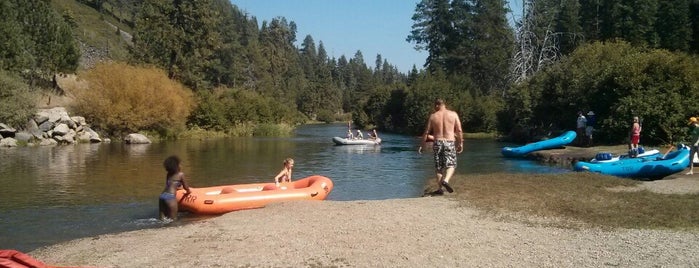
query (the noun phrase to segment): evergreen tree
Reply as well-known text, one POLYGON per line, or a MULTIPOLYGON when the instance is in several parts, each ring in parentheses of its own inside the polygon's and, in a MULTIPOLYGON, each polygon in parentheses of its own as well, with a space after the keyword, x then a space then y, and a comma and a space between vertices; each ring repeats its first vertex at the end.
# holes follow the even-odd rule
POLYGON ((26 1, 14 0, 7 0, 0 2, 0 39, 0 68, 17 73, 22 73, 32 80, 39 79, 46 80, 57 72, 74 72, 77 68, 80 52, 72 36, 72 29, 50 6, 49 1, 45 0, 26 1))
POLYGON ((659 36, 659 47, 677 51, 689 51, 690 45, 692 38, 692 31, 691 24, 689 17, 691 13, 689 0, 675 0, 673 1, 659 1, 658 13, 657 16, 658 18, 655 31, 659 36), (671 19, 661 19, 663 18, 673 18, 671 19))

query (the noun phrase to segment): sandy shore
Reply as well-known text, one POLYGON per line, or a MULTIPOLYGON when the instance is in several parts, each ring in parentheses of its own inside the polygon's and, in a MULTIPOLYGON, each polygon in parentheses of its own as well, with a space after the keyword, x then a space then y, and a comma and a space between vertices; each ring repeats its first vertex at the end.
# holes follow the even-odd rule
POLYGON ((446 196, 395 200, 342 202, 338 201, 313 201, 276 204, 260 209, 234 212, 200 222, 178 226, 135 231, 76 240, 36 250, 29 254, 46 263, 56 265, 81 265, 105 267, 598 267, 609 266, 632 267, 699 267, 699 232, 690 231, 566 229, 496 220, 469 206, 463 206, 446 196))

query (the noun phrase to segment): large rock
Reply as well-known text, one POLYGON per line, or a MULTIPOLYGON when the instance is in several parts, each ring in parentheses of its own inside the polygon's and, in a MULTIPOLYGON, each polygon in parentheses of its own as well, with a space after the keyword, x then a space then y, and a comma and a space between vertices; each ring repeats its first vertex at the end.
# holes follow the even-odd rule
POLYGON ((53 131, 52 135, 54 136, 59 135, 57 136, 62 136, 66 134, 71 130, 67 124, 59 123, 53 130, 53 131))
POLYGON ((13 138, 5 138, 1 140, 0 141, 0 147, 16 147, 17 145, 17 140, 16 140, 13 138))
POLYGON ((56 145, 59 143, 56 140, 52 139, 42 139, 40 143, 38 144, 41 146, 51 146, 56 145))
POLYGON ((49 120, 49 113, 45 111, 40 111, 36 113, 34 117, 34 121, 36 121, 36 124, 41 124, 49 120))
POLYGON ((90 137, 92 136, 87 132, 79 132, 76 137, 77 142, 82 143, 87 143, 91 142, 90 137))
POLYGON ((86 125, 86 119, 84 117, 80 116, 74 116, 70 118, 79 126, 82 126, 86 125))
POLYGON ((68 116, 68 114, 67 110, 63 107, 55 107, 55 108, 44 110, 42 111, 46 111, 48 114, 49 119, 47 120, 54 123, 58 122, 63 116, 68 116))
POLYGON ((67 115, 64 116, 63 115, 59 121, 59 123, 66 124, 69 128, 74 129, 76 128, 76 122, 71 119, 72 118, 67 115))
POLYGON ((34 119, 30 119, 27 123, 25 127, 27 131, 28 132, 38 139, 42 138, 42 132, 34 119))
POLYGON ((33 135, 27 132, 23 131, 20 131, 16 133, 14 138, 18 141, 24 142, 28 142, 32 139, 33 135))
POLYGON ((47 120, 48 121, 45 121, 39 125, 39 129, 43 132, 47 132, 53 129, 54 127, 54 123, 47 120))
POLYGON ((16 129, 6 125, 7 124, 1 123, 0 124, 0 135, 1 135, 5 137, 9 137, 13 136, 16 131, 16 129))
POLYGON ((98 142, 102 142, 102 140, 97 132, 88 127, 84 127, 83 133, 87 133, 90 135, 89 138, 90 142, 96 143, 98 142))
POLYGON ((133 134, 128 134, 124 139, 124 141, 128 144, 150 144, 151 142, 147 137, 141 134, 135 133, 131 133, 133 134))
POLYGON ((65 142, 70 143, 70 144, 75 143, 75 139, 76 133, 74 130, 70 129, 64 136, 63 134, 63 138, 65 142))

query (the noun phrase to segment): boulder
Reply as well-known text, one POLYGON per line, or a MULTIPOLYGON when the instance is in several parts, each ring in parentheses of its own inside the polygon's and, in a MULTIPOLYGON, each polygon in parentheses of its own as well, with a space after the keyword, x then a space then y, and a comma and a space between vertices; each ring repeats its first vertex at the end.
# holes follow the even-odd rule
POLYGON ((76 141, 80 142, 81 143, 87 143, 91 142, 91 138, 90 140, 91 135, 87 132, 79 132, 76 137, 76 141))
POLYGON ((41 112, 37 112, 34 117, 34 121, 36 121, 36 124, 41 124, 49 120, 49 116, 48 112, 44 111, 39 111, 41 112))
POLYGON ((131 133, 133 134, 128 134, 124 139, 124 141, 128 144, 150 144, 151 142, 147 137, 141 134, 135 133, 131 133))
POLYGON ((54 123, 47 120, 48 121, 46 121, 42 123, 38 126, 41 131, 43 132, 47 132, 53 129, 54 127, 54 123))
POLYGON ((13 136, 16 131, 17 130, 3 123, 0 123, 0 135, 4 136, 5 137, 9 137, 13 136))
POLYGON ((68 116, 67 110, 63 107, 56 107, 54 108, 45 110, 48 114, 48 121, 50 121, 54 123, 58 122, 63 116, 68 116))
POLYGON ((53 130, 52 136, 62 136, 66 134, 71 130, 67 124, 59 123, 53 130))
POLYGON ((4 139, 0 140, 0 147, 16 147, 17 145, 17 140, 16 140, 13 138, 2 138, 4 139))
POLYGON ((84 117, 80 116, 74 116, 70 118, 79 126, 83 126, 86 125, 86 121, 84 117))
POLYGON ((32 139, 33 135, 27 132, 23 131, 20 131, 16 133, 14 138, 18 141, 24 142, 28 142, 32 139))
POLYGON ((59 123, 66 124, 69 128, 74 129, 76 128, 76 123, 67 115, 64 116, 63 115, 59 121, 59 123))
POLYGON ((42 138, 42 132, 34 119, 30 119, 27 123, 25 127, 27 131, 28 132, 38 139, 42 138))
POLYGON ((42 139, 40 143, 38 144, 41 146, 51 146, 56 145, 59 143, 56 140, 52 139, 42 139))
POLYGON ((75 143, 75 139, 76 133, 74 130, 70 129, 63 137, 64 141, 70 144, 75 143))
POLYGON ((83 131, 85 132, 83 133, 87 133, 90 135, 89 138, 90 142, 96 143, 98 142, 102 142, 102 140, 97 132, 88 127, 85 127, 83 131))

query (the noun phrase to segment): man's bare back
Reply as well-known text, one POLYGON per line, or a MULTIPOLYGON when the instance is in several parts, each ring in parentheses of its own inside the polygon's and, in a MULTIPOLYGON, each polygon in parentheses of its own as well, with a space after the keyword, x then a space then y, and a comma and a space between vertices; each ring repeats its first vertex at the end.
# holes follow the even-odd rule
POLYGON ((421 146, 419 148, 418 152, 421 152, 423 147, 429 136, 436 141, 438 140, 447 141, 456 141, 457 152, 461 153, 463 149, 463 145, 462 126, 458 114, 455 112, 447 109, 443 101, 440 100, 435 103, 435 112, 430 115, 427 126, 423 135, 421 146))
POLYGON ((456 140, 456 133, 461 134, 462 131, 460 122, 457 113, 446 109, 440 109, 431 115, 429 121, 427 132, 432 134, 435 140, 443 140, 452 141, 456 140))

